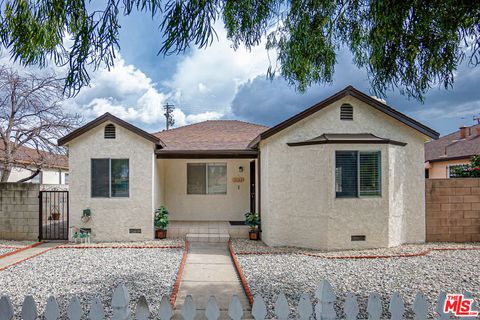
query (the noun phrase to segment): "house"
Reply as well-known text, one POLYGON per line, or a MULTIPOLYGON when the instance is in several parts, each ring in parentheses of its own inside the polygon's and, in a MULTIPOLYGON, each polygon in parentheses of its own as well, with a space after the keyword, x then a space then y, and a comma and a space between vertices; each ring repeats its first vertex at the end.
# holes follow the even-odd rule
MULTIPOLYGON (((141 240, 154 238, 153 211, 163 204, 169 209, 172 223, 183 226, 183 233, 208 233, 210 223, 243 221, 245 212, 254 211, 261 213, 262 240, 271 246, 286 245, 323 249, 385 247, 425 240, 424 151, 424 141, 437 137, 439 133, 350 86, 272 128, 238 121, 207 121, 153 134, 148 133, 108 113, 63 137, 58 144, 68 146, 70 166, 70 225, 91 229, 92 240, 141 240), (87 208, 92 212, 91 219, 84 224, 81 219, 82 211, 87 208)), ((227 229, 232 237, 246 235, 227 229)))
MULTIPOLYGON (((20 146, 16 152, 14 160, 15 164, 9 177, 8 182, 16 182, 30 176, 40 167, 40 173, 30 180, 25 181, 29 183, 38 183, 48 185, 68 184, 69 180, 68 163, 68 157, 60 154, 54 154, 44 151, 39 151, 35 149, 24 146, 20 146)), ((0 177, 2 170, 1 163, 5 156, 3 144, 0 147, 0 177)))
POLYGON ((480 154, 480 123, 469 127, 465 126, 460 127, 458 131, 452 133, 442 137, 437 140, 433 140, 426 143, 425 148, 425 174, 426 178, 435 179, 450 178, 455 177, 455 169, 468 164, 471 157, 480 154))

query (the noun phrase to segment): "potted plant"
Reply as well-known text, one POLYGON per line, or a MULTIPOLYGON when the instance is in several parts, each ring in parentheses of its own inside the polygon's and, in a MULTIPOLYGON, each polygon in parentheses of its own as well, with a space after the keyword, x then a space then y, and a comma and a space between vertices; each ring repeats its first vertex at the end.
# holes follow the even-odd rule
POLYGON ((252 240, 259 240, 259 231, 258 227, 260 223, 259 213, 254 213, 250 212, 245 214, 245 224, 249 226, 251 230, 249 232, 249 239, 252 240))
POLYGON ((82 222, 86 223, 87 222, 90 220, 92 214, 91 209, 87 208, 82 211, 82 215, 81 218, 82 222))
POLYGON ((168 216, 168 211, 165 206, 161 206, 160 208, 155 211, 155 220, 154 218, 155 234, 156 238, 161 239, 163 239, 167 237, 167 228, 169 223, 168 216))
POLYGON ((59 220, 61 215, 59 211, 57 206, 54 206, 51 214, 52 220, 58 221, 59 220))

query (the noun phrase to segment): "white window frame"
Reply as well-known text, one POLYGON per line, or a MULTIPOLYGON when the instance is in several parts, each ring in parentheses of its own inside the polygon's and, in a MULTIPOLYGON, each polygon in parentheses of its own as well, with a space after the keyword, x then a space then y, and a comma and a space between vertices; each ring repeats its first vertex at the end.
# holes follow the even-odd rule
POLYGON ((227 195, 228 193, 228 164, 225 162, 208 162, 210 163, 204 162, 187 162, 187 167, 186 192, 187 195, 227 195), (191 164, 204 164, 205 166, 205 193, 189 193, 188 190, 188 165, 191 164), (209 166, 217 166, 220 165, 224 165, 226 170, 226 177, 227 179, 226 184, 226 188, 225 193, 209 193, 209 186, 208 188, 209 176, 208 178, 209 169, 208 171, 209 166))

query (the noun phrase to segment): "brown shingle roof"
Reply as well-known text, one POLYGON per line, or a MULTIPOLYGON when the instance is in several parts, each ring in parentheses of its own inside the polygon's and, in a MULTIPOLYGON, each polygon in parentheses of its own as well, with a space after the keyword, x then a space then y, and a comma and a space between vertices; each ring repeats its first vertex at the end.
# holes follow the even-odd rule
POLYGON ((262 132, 268 129, 268 127, 240 121, 236 120, 210 120, 206 121, 155 133, 153 134, 166 144, 162 150, 168 151, 201 150, 243 150, 247 149, 250 142, 262 132))
POLYGON ((480 123, 467 128, 467 134, 465 139, 460 139, 460 130, 457 131, 442 137, 437 140, 433 140, 425 144, 425 161, 438 161, 452 159, 470 158, 473 155, 480 154, 480 135, 477 134, 477 130, 480 129, 480 123))
MULTIPOLYGON (((43 167, 56 168, 68 169, 68 156, 59 154, 54 154, 44 151, 38 151, 35 149, 23 146, 20 146, 17 151, 15 155, 15 161, 19 164, 28 165, 32 165, 39 164, 43 161, 43 167)), ((5 155, 3 143, 0 146, 0 159, 4 159, 5 155)))

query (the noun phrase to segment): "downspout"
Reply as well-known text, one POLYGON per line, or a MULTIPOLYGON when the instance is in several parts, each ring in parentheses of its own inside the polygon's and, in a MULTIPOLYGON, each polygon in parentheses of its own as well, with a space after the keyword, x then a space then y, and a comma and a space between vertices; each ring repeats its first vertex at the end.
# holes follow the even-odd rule
POLYGON ((257 172, 258 178, 257 176, 258 186, 258 213, 260 221, 259 230, 259 238, 261 239, 262 226, 261 217, 261 158, 260 143, 258 146, 258 168, 257 172))

